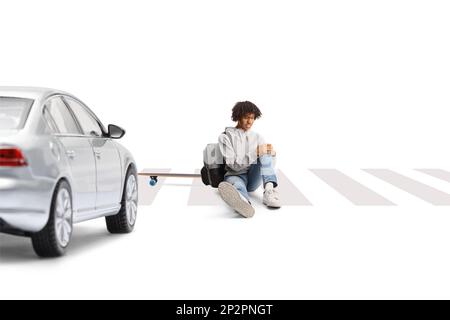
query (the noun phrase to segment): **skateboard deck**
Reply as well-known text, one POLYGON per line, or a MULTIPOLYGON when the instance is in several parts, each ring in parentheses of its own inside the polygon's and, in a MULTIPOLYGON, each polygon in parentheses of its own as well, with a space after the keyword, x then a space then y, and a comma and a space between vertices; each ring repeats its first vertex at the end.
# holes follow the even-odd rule
POLYGON ((200 174, 178 173, 150 172, 141 172, 137 175, 143 176, 147 176, 150 178, 149 183, 152 187, 156 185, 158 181, 158 177, 163 177, 184 178, 198 178, 202 176, 200 174))

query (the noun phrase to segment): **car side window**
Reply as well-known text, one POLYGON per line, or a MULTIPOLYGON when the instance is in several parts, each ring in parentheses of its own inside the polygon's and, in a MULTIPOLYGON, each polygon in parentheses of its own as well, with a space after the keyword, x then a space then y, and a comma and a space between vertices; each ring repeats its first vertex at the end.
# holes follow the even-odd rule
POLYGON ((72 115, 67 107, 60 97, 57 97, 50 100, 46 103, 46 107, 57 128, 59 133, 66 134, 80 134, 78 127, 72 115))
POLYGON ((43 113, 43 117, 47 126, 47 131, 48 131, 52 133, 58 133, 59 131, 54 120, 51 116, 48 110, 47 106, 44 106, 43 113))
POLYGON ((87 111, 85 107, 75 100, 68 97, 63 98, 68 104, 71 109, 75 115, 85 135, 96 136, 101 137, 103 133, 100 126, 95 118, 87 111))

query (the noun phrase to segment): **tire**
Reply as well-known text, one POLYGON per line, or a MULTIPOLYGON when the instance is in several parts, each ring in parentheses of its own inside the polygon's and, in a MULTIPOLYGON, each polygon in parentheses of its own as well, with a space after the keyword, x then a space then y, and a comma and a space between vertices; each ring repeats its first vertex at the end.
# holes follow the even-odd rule
POLYGON ((58 182, 53 195, 48 222, 44 228, 40 231, 31 235, 32 245, 37 255, 41 257, 58 257, 64 255, 70 242, 73 229, 73 213, 71 189, 69 185, 64 179, 58 182))
POLYGON ((138 183, 136 171, 133 167, 129 167, 124 181, 124 188, 122 198, 120 211, 116 215, 110 216, 105 217, 108 231, 113 234, 118 234, 129 233, 133 231, 135 225, 137 212, 138 200, 138 183))

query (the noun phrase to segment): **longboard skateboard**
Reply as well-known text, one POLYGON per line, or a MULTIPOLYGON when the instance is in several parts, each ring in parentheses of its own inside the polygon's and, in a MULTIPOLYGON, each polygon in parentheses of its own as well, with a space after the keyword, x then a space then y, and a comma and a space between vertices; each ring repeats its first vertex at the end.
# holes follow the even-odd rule
POLYGON ((176 173, 153 172, 141 172, 137 174, 141 176, 146 176, 150 177, 149 184, 150 186, 154 186, 156 185, 158 181, 158 177, 164 177, 185 178, 198 178, 202 176, 199 174, 176 173))

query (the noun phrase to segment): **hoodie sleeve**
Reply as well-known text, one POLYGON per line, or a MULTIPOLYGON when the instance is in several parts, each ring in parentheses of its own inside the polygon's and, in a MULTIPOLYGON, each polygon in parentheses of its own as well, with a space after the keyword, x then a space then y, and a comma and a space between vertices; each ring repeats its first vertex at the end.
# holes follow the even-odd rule
POLYGON ((226 165, 232 170, 238 172, 247 168, 249 163, 246 163, 246 155, 237 155, 233 147, 231 140, 227 134, 221 134, 218 139, 219 143, 219 147, 222 154, 225 160, 226 165))
POLYGON ((261 145, 266 144, 264 137, 260 134, 258 134, 257 141, 258 146, 261 145))

